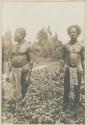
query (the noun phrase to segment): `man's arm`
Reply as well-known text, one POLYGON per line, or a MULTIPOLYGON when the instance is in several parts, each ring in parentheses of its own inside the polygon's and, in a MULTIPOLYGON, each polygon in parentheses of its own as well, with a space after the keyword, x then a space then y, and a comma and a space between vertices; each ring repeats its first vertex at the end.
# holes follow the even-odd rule
POLYGON ((86 47, 82 46, 81 53, 81 63, 83 70, 84 73, 85 71, 85 48, 86 47))
POLYGON ((63 69, 64 68, 65 58, 66 52, 65 45, 62 45, 62 61, 63 59, 62 64, 63 69))
POLYGON ((33 61, 31 55, 31 48, 29 47, 27 52, 28 60, 28 73, 26 79, 28 82, 30 80, 30 76, 32 71, 33 65, 33 61))
MULTIPOLYGON (((11 51, 8 62, 8 72, 11 72, 12 66, 11 61, 12 63, 12 49, 11 51)), ((13 45, 12 48, 13 50, 13 45)))
POLYGON ((31 54, 32 56, 32 51, 30 47, 29 46, 28 53, 28 58, 30 70, 32 70, 33 66, 33 62, 32 58, 31 54))
POLYGON ((7 81, 10 82, 10 75, 12 67, 12 62, 11 64, 12 58, 12 52, 11 50, 10 56, 8 60, 8 68, 7 77, 7 81))
POLYGON ((60 67, 60 71, 63 71, 64 70, 64 66, 65 56, 65 45, 62 44, 62 52, 61 56, 62 54, 61 58, 60 67))

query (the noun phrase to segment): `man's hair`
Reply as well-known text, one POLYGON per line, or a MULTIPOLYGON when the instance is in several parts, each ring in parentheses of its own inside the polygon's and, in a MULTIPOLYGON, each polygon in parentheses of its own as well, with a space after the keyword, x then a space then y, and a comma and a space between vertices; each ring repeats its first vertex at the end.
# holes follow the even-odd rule
POLYGON ((68 27, 67 31, 70 36, 70 29, 72 28, 76 28, 76 29, 78 36, 81 32, 81 29, 79 25, 72 25, 68 27))

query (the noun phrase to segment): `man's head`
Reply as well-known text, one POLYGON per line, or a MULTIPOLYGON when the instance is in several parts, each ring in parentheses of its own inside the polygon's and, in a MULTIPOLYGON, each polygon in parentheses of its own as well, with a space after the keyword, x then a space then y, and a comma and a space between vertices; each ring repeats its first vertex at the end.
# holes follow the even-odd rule
POLYGON ((78 39, 76 38, 80 35, 81 31, 80 27, 77 25, 74 25, 70 26, 67 30, 68 33, 72 40, 73 39, 78 39))
POLYGON ((26 32, 24 28, 17 28, 15 32, 14 39, 14 40, 19 42, 19 41, 23 40, 26 35, 26 32))

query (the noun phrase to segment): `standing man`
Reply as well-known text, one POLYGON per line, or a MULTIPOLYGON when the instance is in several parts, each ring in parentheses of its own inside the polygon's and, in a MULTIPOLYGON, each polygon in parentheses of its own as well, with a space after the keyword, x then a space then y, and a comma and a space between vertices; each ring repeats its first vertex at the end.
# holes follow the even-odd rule
POLYGON ((30 56, 31 50, 29 44, 30 43, 27 43, 25 39, 24 39, 26 35, 26 32, 24 28, 17 28, 15 32, 14 39, 14 40, 18 43, 14 45, 12 50, 11 57, 9 61, 9 71, 13 72, 12 73, 11 78, 11 83, 14 84, 14 88, 16 91, 16 98, 18 99, 22 97, 23 98, 25 97, 27 90, 27 88, 29 84, 30 80, 30 76, 33 66, 33 64, 30 56))
POLYGON ((73 25, 69 27, 67 31, 68 31, 68 35, 70 36, 70 40, 67 44, 63 46, 63 53, 64 67, 65 71, 64 80, 64 93, 63 97, 64 107, 65 109, 68 104, 69 100, 69 96, 72 90, 70 89, 73 88, 74 98, 74 102, 75 106, 77 104, 79 104, 80 98, 80 88, 82 80, 81 77, 82 79, 82 73, 83 75, 85 64, 84 66, 84 61, 85 49, 83 45, 79 42, 78 41, 77 39, 81 32, 81 30, 79 26, 77 25, 73 25))

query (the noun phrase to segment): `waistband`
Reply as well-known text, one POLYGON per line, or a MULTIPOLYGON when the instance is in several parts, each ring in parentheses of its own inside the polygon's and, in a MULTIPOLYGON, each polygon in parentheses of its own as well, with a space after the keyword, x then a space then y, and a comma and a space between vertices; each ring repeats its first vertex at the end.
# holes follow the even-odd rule
POLYGON ((12 66, 12 69, 24 71, 22 72, 26 72, 29 71, 29 63, 23 66, 24 67, 16 68, 12 66), (28 68, 26 68, 27 65, 28 68))
POLYGON ((74 65, 72 66, 65 64, 64 67, 64 71, 66 71, 72 69, 76 69, 78 71, 83 71, 82 66, 80 63, 76 68, 74 65))

